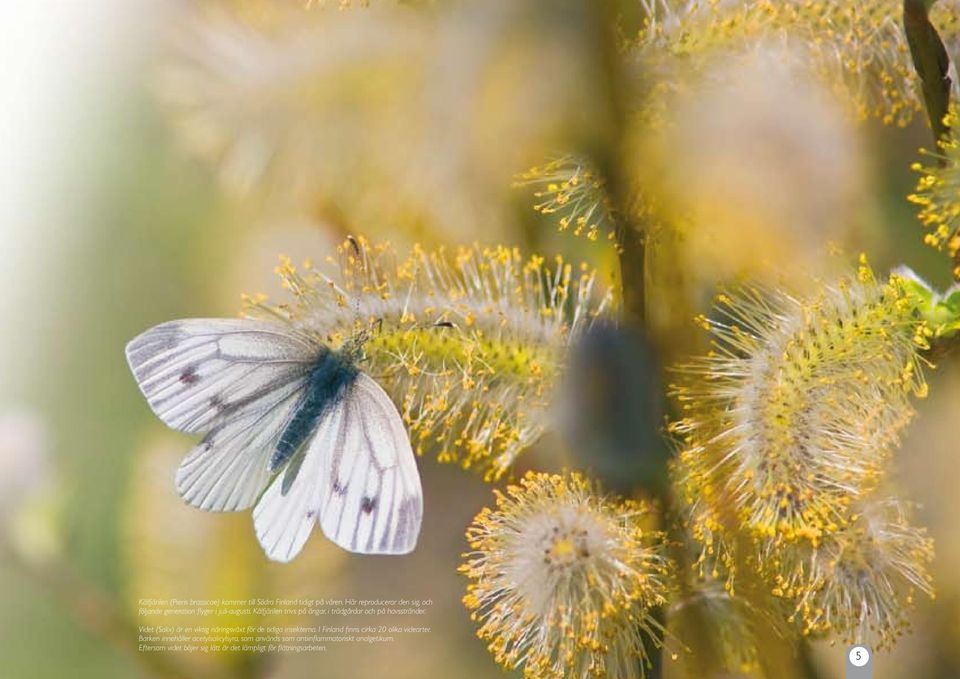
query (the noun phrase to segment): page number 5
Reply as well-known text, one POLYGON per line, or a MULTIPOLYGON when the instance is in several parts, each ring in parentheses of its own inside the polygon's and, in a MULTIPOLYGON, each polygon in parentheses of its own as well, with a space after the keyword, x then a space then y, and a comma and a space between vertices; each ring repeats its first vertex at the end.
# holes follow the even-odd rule
POLYGON ((870 660, 870 653, 867 648, 860 646, 855 646, 850 649, 848 656, 849 662, 856 667, 865 667, 870 660))

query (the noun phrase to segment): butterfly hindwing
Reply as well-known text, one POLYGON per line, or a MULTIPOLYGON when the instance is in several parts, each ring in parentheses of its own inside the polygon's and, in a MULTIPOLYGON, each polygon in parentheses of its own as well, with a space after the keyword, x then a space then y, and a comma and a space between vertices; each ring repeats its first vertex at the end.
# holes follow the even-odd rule
POLYGON ((302 399, 303 380, 296 380, 278 388, 262 407, 247 407, 213 428, 182 462, 176 471, 176 488, 181 497, 191 505, 210 511, 232 511, 249 508, 254 503, 270 479, 269 460, 287 423, 292 419, 302 399))
POLYGON ((273 561, 288 562, 298 555, 317 522, 317 515, 323 484, 327 483, 327 475, 324 470, 327 450, 336 443, 336 438, 342 426, 344 410, 342 403, 329 409, 318 424, 316 431, 303 452, 299 468, 291 481, 286 469, 278 473, 255 507, 253 517, 257 537, 267 556, 273 561))

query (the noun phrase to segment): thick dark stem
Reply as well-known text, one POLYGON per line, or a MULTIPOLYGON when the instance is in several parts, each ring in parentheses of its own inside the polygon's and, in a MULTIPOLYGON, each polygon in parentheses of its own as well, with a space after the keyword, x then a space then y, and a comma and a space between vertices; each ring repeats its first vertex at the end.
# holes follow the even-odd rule
MULTIPOLYGON (((587 0, 584 6, 589 13, 596 45, 598 72, 606 102, 608 121, 602 142, 593 144, 590 150, 590 159, 604 181, 616 227, 624 328, 634 330, 646 337, 646 300, 645 287, 646 265, 646 244, 642 224, 638 223, 627 153, 627 131, 630 112, 624 96, 628 89, 621 55, 617 47, 620 40, 617 29, 618 17, 617 3, 612 0, 587 0)), ((650 664, 643 676, 649 679, 660 679, 663 675, 663 650, 648 638, 644 645, 650 664)), ((672 505, 666 473, 666 465, 662 465, 662 479, 646 490, 658 495, 664 509, 668 511, 672 505)), ((654 616, 662 625, 667 617, 663 608, 653 611, 654 616)))
POLYGON ((645 268, 646 260, 646 246, 643 226, 637 220, 627 154, 626 130, 630 111, 624 96, 628 90, 621 55, 617 48, 620 38, 617 32, 617 3, 593 1, 587 4, 594 14, 599 73, 607 102, 608 122, 604 141, 591 149, 591 161, 605 181, 605 186, 611 205, 612 216, 615 220, 625 323, 644 329, 646 323, 645 268))
POLYGON ((631 323, 641 327, 645 326, 646 312, 645 281, 646 247, 644 236, 636 225, 631 223, 630 219, 622 218, 618 222, 618 240, 620 248, 619 263, 623 289, 623 298, 625 315, 631 323))

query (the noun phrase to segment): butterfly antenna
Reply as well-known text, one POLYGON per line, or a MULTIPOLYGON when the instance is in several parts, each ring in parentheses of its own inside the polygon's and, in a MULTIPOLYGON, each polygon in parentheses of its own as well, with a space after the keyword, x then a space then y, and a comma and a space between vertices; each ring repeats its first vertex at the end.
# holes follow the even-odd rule
POLYGON ((347 240, 352 247, 356 255, 360 259, 362 259, 362 249, 358 240, 352 235, 348 235, 347 240))
MULTIPOLYGON (((371 333, 362 317, 361 306, 361 291, 353 291, 352 305, 354 314, 354 332, 344 343, 341 350, 357 361, 364 360, 364 346, 370 337, 371 333)), ((360 240, 352 235, 347 235, 346 239, 350 246, 360 268, 364 279, 368 278, 370 274, 367 259, 360 240)))
MULTIPOLYGON (((368 263, 363 249, 358 239, 352 235, 348 235, 347 240, 351 247, 363 272, 364 277, 369 277, 368 263)), ((353 300, 354 313, 355 319, 359 321, 361 316, 360 303, 360 298, 359 294, 355 294, 353 300)))

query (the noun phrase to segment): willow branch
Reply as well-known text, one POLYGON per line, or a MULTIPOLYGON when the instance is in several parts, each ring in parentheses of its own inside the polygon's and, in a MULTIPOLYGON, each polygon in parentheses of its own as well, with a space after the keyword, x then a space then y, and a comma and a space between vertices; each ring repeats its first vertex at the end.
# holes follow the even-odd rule
POLYGON ((600 63, 599 73, 609 118, 604 142, 592 151, 593 164, 604 179, 615 225, 625 322, 643 329, 646 324, 646 304, 645 283, 646 245, 643 226, 636 217, 628 158, 626 138, 630 112, 624 96, 628 89, 621 55, 617 47, 620 37, 617 32, 616 9, 614 2, 590 2, 589 6, 595 9, 597 53, 600 63))

